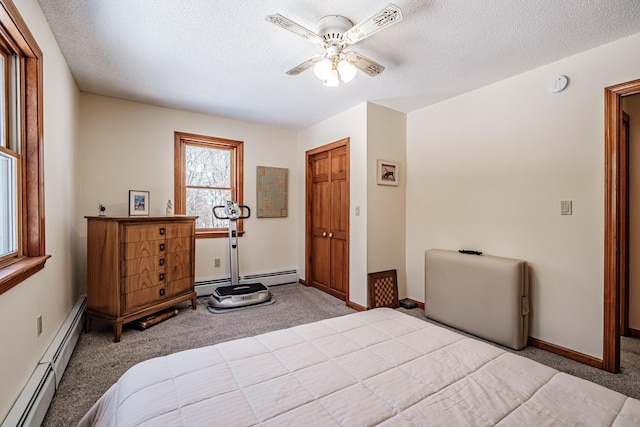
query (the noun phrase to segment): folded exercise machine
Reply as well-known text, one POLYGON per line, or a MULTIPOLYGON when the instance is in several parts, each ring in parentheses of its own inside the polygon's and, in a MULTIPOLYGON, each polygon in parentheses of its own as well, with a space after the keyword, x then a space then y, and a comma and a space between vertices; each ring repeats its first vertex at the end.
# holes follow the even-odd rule
POLYGON ((208 310, 214 313, 219 313, 231 311, 235 309, 248 308, 260 305, 266 305, 274 303, 275 301, 267 287, 260 283, 247 284, 247 283, 239 284, 238 250, 237 227, 237 221, 240 219, 248 219, 250 216, 250 208, 244 205, 240 205, 235 201, 226 201, 226 205, 222 206, 214 206, 213 213, 216 218, 229 221, 229 238, 231 285, 216 287, 208 301, 208 310), (219 213, 219 209, 224 209, 224 214, 219 213))

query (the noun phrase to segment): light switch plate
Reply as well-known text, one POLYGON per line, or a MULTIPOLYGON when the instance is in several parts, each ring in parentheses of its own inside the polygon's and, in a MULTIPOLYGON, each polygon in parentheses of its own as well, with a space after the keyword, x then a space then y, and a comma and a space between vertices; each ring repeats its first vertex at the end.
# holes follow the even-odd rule
POLYGON ((564 200, 566 201, 561 201, 561 215, 572 215, 572 201, 570 200, 564 200))

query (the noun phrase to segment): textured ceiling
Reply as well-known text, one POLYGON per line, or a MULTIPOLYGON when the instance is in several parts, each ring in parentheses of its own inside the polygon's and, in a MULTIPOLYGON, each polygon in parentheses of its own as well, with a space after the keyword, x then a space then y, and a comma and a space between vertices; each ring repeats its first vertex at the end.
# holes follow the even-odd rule
POLYGON ((640 31, 640 0, 634 0, 397 0, 393 2, 402 9, 403 20, 350 47, 387 68, 381 75, 374 77, 359 73, 353 81, 335 88, 324 87, 310 69, 297 76, 288 76, 285 72, 309 57, 323 53, 320 47, 265 20, 264 15, 278 13, 313 31, 319 18, 332 14, 344 15, 356 24, 383 8, 389 2, 382 0, 308 0, 38 0, 81 91, 296 130, 302 129, 368 100, 406 113, 640 31))

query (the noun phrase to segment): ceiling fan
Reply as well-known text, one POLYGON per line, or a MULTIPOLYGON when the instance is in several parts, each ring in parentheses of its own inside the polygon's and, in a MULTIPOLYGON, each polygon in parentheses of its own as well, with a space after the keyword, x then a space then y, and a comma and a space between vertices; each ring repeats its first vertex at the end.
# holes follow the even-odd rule
POLYGON ((355 25, 346 17, 339 15, 330 15, 322 18, 316 23, 317 31, 314 32, 279 14, 266 15, 265 19, 270 22, 307 39, 321 46, 324 50, 323 54, 313 56, 287 71, 288 75, 297 75, 314 65, 314 73, 327 86, 338 86, 340 80, 346 83, 354 78, 358 69, 373 77, 378 75, 384 71, 385 67, 373 61, 354 51, 344 51, 348 46, 356 43, 402 20, 402 16, 400 8, 393 4, 388 4, 385 8, 361 22, 355 25))

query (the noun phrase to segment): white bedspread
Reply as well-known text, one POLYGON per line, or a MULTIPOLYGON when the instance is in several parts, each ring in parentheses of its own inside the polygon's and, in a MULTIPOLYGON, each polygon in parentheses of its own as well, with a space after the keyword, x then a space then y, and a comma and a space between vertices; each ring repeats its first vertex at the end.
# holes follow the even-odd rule
POLYGON ((607 426, 640 425, 640 401, 578 378, 562 373, 533 361, 390 309, 381 308, 215 345, 177 353, 143 362, 131 368, 101 398, 80 422, 80 426, 198 426, 213 425, 226 426, 279 425, 302 426, 427 425, 460 426, 464 425, 537 426, 566 425, 607 426))

